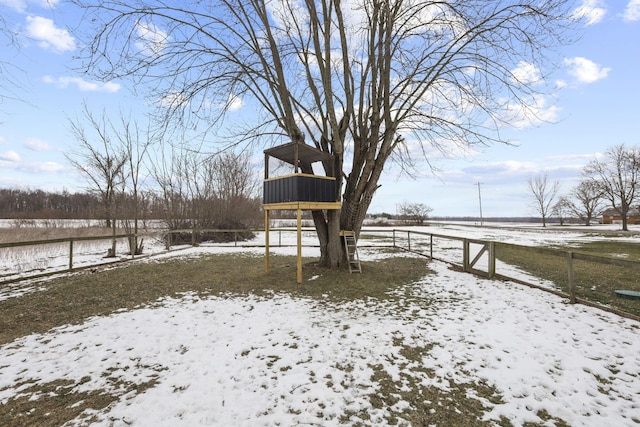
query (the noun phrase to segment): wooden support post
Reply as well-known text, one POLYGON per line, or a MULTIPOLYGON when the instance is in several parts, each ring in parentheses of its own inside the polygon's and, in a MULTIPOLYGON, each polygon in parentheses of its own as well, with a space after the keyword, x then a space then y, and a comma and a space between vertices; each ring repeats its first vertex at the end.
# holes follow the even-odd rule
POLYGON ((489 247, 488 272, 489 278, 493 279, 495 275, 496 265, 495 246, 495 242, 491 241, 490 243, 489 241, 489 247))
POLYGON ((299 207, 297 210, 297 281, 299 284, 302 283, 302 233, 301 227, 302 221, 302 211, 299 207))
POLYGON ((429 257, 432 261, 433 257, 433 234, 430 234, 430 248, 429 257))
POLYGON ((270 211, 267 209, 265 209, 265 264, 265 272, 269 274, 269 233, 270 211))
POLYGON ((576 303, 575 286, 574 280, 573 259, 573 252, 567 252, 568 274, 568 287, 570 303, 574 304, 576 303))
POLYGON ((470 255, 469 254, 470 244, 468 240, 467 239, 463 239, 463 271, 468 272, 469 270, 469 259, 470 255))
POLYGON ((72 270, 73 266, 73 239, 70 239, 69 244, 69 270, 72 270))

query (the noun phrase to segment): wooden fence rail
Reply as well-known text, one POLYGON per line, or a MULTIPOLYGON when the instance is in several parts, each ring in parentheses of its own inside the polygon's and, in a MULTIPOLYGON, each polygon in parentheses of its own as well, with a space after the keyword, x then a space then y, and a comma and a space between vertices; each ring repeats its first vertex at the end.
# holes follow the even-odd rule
MULTIPOLYGON (((446 262, 459 268, 463 271, 486 277, 512 281, 543 290, 568 299, 570 303, 578 303, 591 306, 623 316, 640 321, 640 301, 624 302, 612 295, 613 291, 607 288, 605 301, 579 297, 576 285, 576 269, 574 261, 579 260, 584 262, 634 271, 640 271, 640 262, 626 260, 552 248, 525 246, 506 243, 474 239, 415 231, 393 230, 393 245, 402 249, 423 255, 433 259, 446 262), (540 285, 506 273, 502 274, 496 270, 496 262, 498 258, 496 247, 516 249, 523 251, 530 255, 543 255, 565 260, 565 277, 567 292, 555 288, 540 285), (444 259, 441 254, 434 258, 434 238, 460 242, 461 258, 458 260, 444 259), (416 243, 418 235, 428 239, 428 250, 421 250, 416 243), (487 267, 485 271, 475 267, 478 261, 485 256, 487 267), (471 250, 472 243, 481 248, 474 254, 471 250), (406 235, 406 245, 403 245, 399 236, 406 235), (621 310, 617 305, 623 307, 621 310)), ((626 282, 636 290, 640 290, 640 275, 636 278, 626 282)))
POLYGON ((98 241, 105 240, 121 239, 126 238, 129 242, 136 236, 133 234, 117 234, 119 235, 99 236, 93 236, 71 237, 39 240, 5 243, 0 243, 0 249, 16 248, 38 246, 63 243, 68 243, 68 269, 58 270, 46 273, 24 276, 18 278, 0 281, 0 285, 10 283, 21 280, 37 278, 74 270, 74 263, 73 259, 74 253, 74 242, 98 241))
MULTIPOLYGON (((572 303, 580 303, 590 305, 628 317, 640 320, 640 315, 618 310, 614 307, 580 297, 577 292, 575 280, 576 272, 574 261, 578 260, 592 264, 604 265, 636 271, 640 270, 640 262, 626 260, 557 249, 516 245, 512 244, 403 229, 383 229, 364 228, 360 236, 360 247, 366 247, 369 240, 376 247, 395 247, 454 265, 463 271, 490 278, 513 281, 544 290, 568 299, 572 303), (513 277, 496 268, 499 252, 505 249, 517 249, 531 255, 551 256, 558 259, 564 259, 565 267, 564 274, 567 293, 556 287, 547 287, 524 280, 520 277, 513 277), (446 259, 443 248, 438 248, 436 244, 440 240, 456 242, 455 251, 446 259)), ((69 246, 69 259, 67 272, 73 270, 74 242, 113 239, 115 236, 102 236, 98 237, 76 237, 0 244, 0 249, 68 242, 69 246)), ((188 229, 165 231, 168 250, 171 245, 171 235, 175 233, 234 233, 234 246, 238 246, 238 235, 249 232, 263 232, 263 229, 205 229, 199 230, 188 229)), ((278 232, 278 245, 274 242, 271 246, 283 246, 282 235, 289 232, 296 233, 296 228, 275 228, 272 232, 278 232)), ((2 282, 0 284, 64 272, 59 271, 2 282)), ((118 234, 115 239, 133 239, 137 235, 129 234, 118 234)), ((313 227, 304 230, 312 233, 313 227)), ((263 246, 254 242, 252 246, 263 246)), ((639 303, 637 313, 640 313, 640 301, 639 303)))

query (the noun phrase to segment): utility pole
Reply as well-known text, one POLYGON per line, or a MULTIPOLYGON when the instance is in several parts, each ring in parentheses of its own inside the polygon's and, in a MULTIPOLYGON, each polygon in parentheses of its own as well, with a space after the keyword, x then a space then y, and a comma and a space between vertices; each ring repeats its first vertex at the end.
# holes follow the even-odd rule
POLYGON ((479 182, 477 182, 478 189, 479 205, 480 213, 480 217, 481 227, 483 224, 482 203, 481 198, 481 183, 479 182))

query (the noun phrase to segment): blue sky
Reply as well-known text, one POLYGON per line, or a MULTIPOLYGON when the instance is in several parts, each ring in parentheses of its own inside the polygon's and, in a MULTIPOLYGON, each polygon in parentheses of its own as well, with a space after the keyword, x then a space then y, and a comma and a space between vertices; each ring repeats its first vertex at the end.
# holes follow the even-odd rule
MULTIPOLYGON (((479 214, 478 182, 480 183, 483 216, 535 216, 526 180, 542 172, 561 182, 561 193, 568 193, 579 181, 582 168, 599 153, 616 144, 638 145, 640 139, 640 0, 581 0, 576 3, 587 17, 581 39, 575 44, 560 48, 564 59, 562 70, 554 75, 560 88, 554 100, 544 99, 538 111, 551 122, 510 129, 505 134, 514 145, 495 145, 454 158, 432 158, 437 174, 427 170, 414 180, 401 175, 392 167, 387 169, 369 212, 395 212, 397 204, 407 201, 423 203, 433 208, 432 215, 475 216, 479 214)), ((69 120, 82 116, 82 103, 97 112, 142 111, 145 102, 134 97, 124 84, 117 82, 96 82, 72 71, 73 57, 80 48, 72 30, 80 25, 80 13, 72 5, 56 0, 0 0, 0 12, 5 26, 16 33, 18 47, 5 45, 5 40, 1 39, 0 61, 8 65, 2 72, 10 73, 21 85, 0 102, 0 187, 79 191, 86 188, 86 183, 66 160, 64 154, 73 148, 74 141, 69 131, 69 120)), ((7 96, 5 85, 0 87, 7 96)))

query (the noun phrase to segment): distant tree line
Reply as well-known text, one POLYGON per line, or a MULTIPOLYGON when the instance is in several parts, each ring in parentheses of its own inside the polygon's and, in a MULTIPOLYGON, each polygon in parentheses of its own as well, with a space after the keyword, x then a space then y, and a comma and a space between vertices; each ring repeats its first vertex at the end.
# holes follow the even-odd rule
MULTIPOLYGON (((103 201, 99 195, 94 192, 88 191, 72 193, 66 190, 59 192, 36 189, 0 189, 0 217, 4 219, 77 219, 100 220, 106 222, 107 213, 103 201)), ((161 194, 146 190, 141 197, 142 201, 139 205, 139 216, 145 220, 165 220, 165 213, 164 200, 161 194)), ((131 195, 121 194, 118 198, 118 203, 122 205, 122 214, 118 216, 123 218, 127 216, 128 206, 132 205, 131 195)))
POLYGON ((33 190, 27 189, 0 189, 0 217, 7 219, 104 219, 100 199, 95 195, 87 192, 71 193, 65 190, 61 192, 49 192, 38 189, 33 190))

